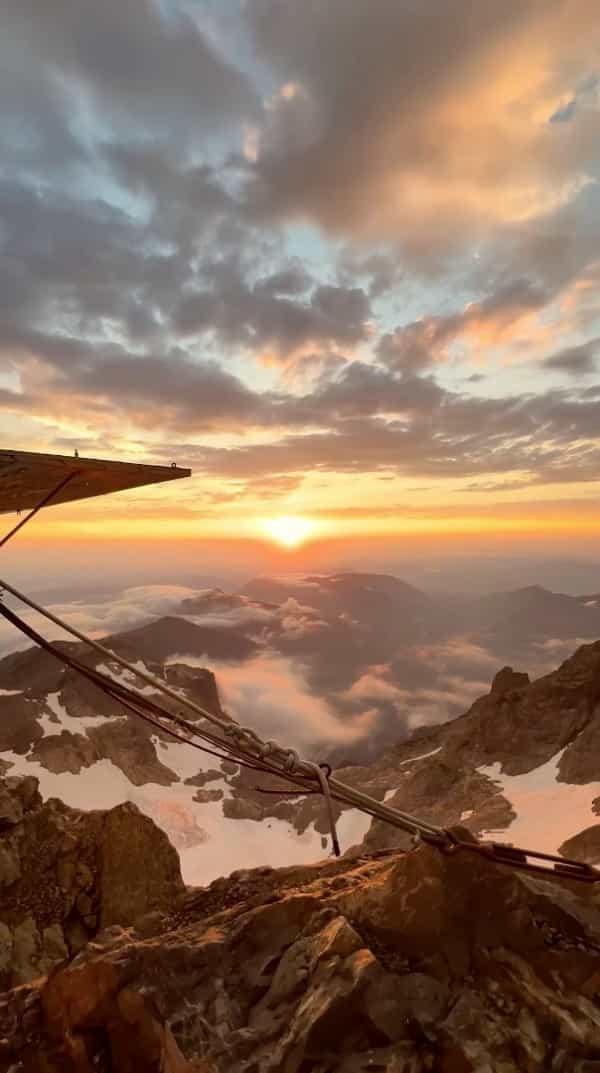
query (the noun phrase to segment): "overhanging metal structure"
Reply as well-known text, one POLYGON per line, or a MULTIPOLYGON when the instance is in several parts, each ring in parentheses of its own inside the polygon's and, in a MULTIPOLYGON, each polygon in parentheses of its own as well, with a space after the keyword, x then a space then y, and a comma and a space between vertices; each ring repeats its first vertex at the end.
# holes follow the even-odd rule
POLYGON ((0 449, 0 514, 38 508, 48 496, 44 505, 54 505, 191 476, 191 470, 174 465, 164 466, 0 449))

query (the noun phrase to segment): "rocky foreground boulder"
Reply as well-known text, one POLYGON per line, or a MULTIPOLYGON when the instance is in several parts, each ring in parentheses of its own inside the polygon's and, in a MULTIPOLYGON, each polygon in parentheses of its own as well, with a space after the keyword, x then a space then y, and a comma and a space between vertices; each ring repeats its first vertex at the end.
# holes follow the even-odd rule
POLYGON ((43 905, 64 905, 62 959, 44 975, 0 995, 0 1071, 14 1073, 423 1073, 594 1073, 600 1070, 600 889, 568 880, 514 871, 465 850, 449 856, 425 845, 405 853, 394 850, 326 861, 314 866, 238 872, 203 889, 183 889, 162 834, 127 806, 108 813, 75 813, 52 802, 40 807, 34 786, 21 784, 3 793, 3 848, 23 865, 28 836, 40 859, 37 902, 23 875, 6 872, 1 913, 14 933, 11 913, 27 912, 42 937, 50 918, 43 905), (79 950, 68 948, 69 920, 78 919, 93 933, 79 950), (77 876, 84 876, 95 922, 80 913, 77 876))
POLYGON ((113 924, 129 924, 153 909, 166 909, 183 890, 178 856, 165 834, 133 805, 124 804, 107 812, 71 810, 56 798, 42 803, 35 777, 8 777, 0 780, 0 988, 15 987, 47 972, 56 963, 77 954, 99 930, 113 924))

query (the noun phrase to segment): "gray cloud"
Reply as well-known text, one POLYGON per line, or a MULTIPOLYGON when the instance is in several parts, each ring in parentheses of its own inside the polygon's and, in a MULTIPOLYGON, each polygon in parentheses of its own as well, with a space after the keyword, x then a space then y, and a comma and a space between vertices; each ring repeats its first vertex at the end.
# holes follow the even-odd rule
POLYGON ((177 279, 169 258, 146 249, 143 233, 124 212, 100 200, 78 201, 51 191, 39 192, 15 181, 0 183, 0 204, 2 264, 2 280, 0 313, 4 337, 10 324, 39 328, 46 319, 58 314, 78 326, 80 336, 85 336, 86 323, 107 316, 116 322, 125 317, 135 302, 137 287, 145 290, 152 309, 152 290, 167 261, 170 265, 170 285, 177 287, 177 279))
POLYGON ((348 285, 350 281, 359 278, 366 278, 367 282, 369 297, 373 299, 379 298, 400 282, 404 274, 404 269, 400 254, 392 250, 380 249, 365 252, 350 244, 343 249, 338 259, 338 272, 341 282, 348 285))
POLYGON ((101 358, 107 349, 125 354, 127 340, 135 347, 174 352, 170 340, 170 325, 183 337, 206 335, 222 346, 242 346, 255 351, 265 347, 283 358, 305 347, 352 346, 367 337, 370 306, 363 289, 318 285, 294 263, 272 270, 272 249, 261 250, 261 238, 241 225, 235 230, 235 208, 210 167, 176 171, 155 153, 123 152, 114 150, 132 185, 148 182, 157 200, 150 225, 139 225, 128 215, 103 201, 73 200, 60 193, 35 191, 16 181, 0 183, 0 251, 0 347, 22 349, 37 357, 56 360, 60 347, 64 355, 87 354, 101 358), (196 247, 201 237, 209 237, 226 251, 221 258, 199 256, 196 247), (222 224, 236 231, 231 237, 244 254, 228 252, 222 224), (43 328, 46 322, 58 320, 63 325, 61 335, 43 328), (124 344, 114 343, 115 329, 124 344))
POLYGON ((258 51, 277 73, 283 87, 272 101, 262 135, 252 192, 258 212, 315 217, 327 229, 343 234, 395 236, 414 259, 439 262, 504 219, 526 219, 536 198, 577 178, 583 166, 593 166, 599 119, 591 108, 581 110, 574 123, 550 124, 555 97, 571 86, 572 70, 586 69, 597 34, 589 0, 543 8, 533 0, 498 4, 484 0, 466 15, 461 0, 417 4, 383 0, 361 7, 338 0, 322 5, 296 5, 275 0, 252 0, 246 10, 258 51), (508 69, 514 71, 509 94, 505 78, 508 69), (543 58, 536 48, 544 40, 543 58))
MULTIPOLYGON (((94 637, 102 637, 138 626, 159 616, 171 613, 186 599, 194 595, 194 590, 180 585, 144 585, 123 589, 117 593, 84 602, 78 599, 73 602, 53 600, 47 604, 49 611, 64 619, 75 628, 94 637)), ((0 625, 0 656, 29 647, 28 643, 14 627, 3 619, 0 625)), ((51 626, 35 612, 23 607, 18 612, 30 625, 41 632, 51 640, 72 640, 61 628, 51 626)))
POLYGON ((207 224, 222 216, 236 218, 236 201, 225 188, 226 168, 219 172, 215 167, 205 163, 189 165, 168 151, 166 146, 151 139, 138 144, 105 143, 100 146, 100 151, 116 179, 135 195, 144 195, 151 200, 153 211, 151 226, 154 233, 187 249, 193 241, 205 232, 207 224))
MULTIPOLYGON (((203 451, 198 457, 198 465, 232 478, 313 470, 344 472, 372 472, 378 470, 420 477, 458 477, 500 474, 518 470, 526 472, 528 483, 597 480, 600 450, 595 441, 600 419, 600 401, 573 401, 566 392, 550 392, 545 395, 495 400, 478 399, 442 391, 439 387, 416 380, 411 414, 381 420, 371 414, 374 403, 359 392, 352 400, 356 414, 340 419, 331 418, 328 431, 301 435, 289 434, 276 444, 259 444, 252 447, 203 451)), ((411 385, 392 379, 386 409, 400 408, 402 393, 409 402, 411 385)), ((318 396, 312 400, 316 410, 321 400, 318 396)))
POLYGON ((38 64, 61 73, 61 78, 72 81, 72 88, 89 94, 94 107, 118 125, 120 120, 134 121, 156 131, 157 124, 168 125, 170 133, 189 141, 190 130, 219 128, 228 120, 239 121, 240 116, 258 114, 257 95, 248 80, 217 51, 192 18, 172 4, 168 14, 153 0, 109 0, 99 5, 90 0, 58 0, 50 6, 39 0, 10 0, 3 8, 3 43, 6 50, 19 46, 34 67, 38 64))
MULTIPOLYGON (((230 261, 208 267, 205 272, 212 282, 212 288, 188 294, 174 313, 173 326, 181 336, 193 336, 212 330, 223 342, 241 344, 255 349, 272 348, 284 355, 305 346, 330 344, 353 345, 366 337, 370 306, 366 294, 361 289, 330 286, 317 286, 306 301, 294 300, 282 291, 273 290, 273 275, 253 286, 249 286, 238 264, 230 261)), ((283 281, 289 292, 290 275, 283 281)), ((281 283, 276 280, 275 287, 281 288, 281 283)), ((297 286, 297 277, 290 281, 297 286)))
POLYGON ((259 281, 256 285, 255 290, 270 295, 292 295, 305 293, 309 289, 311 282, 309 275, 301 265, 297 264, 282 269, 259 281))
MULTIPOLYGON (((138 356, 104 353, 91 347, 78 347, 76 340, 66 340, 62 354, 53 356, 51 380, 45 379, 25 397, 7 391, 0 398, 6 408, 45 410, 60 398, 63 413, 100 418, 104 415, 127 415, 140 426, 152 429, 184 426, 198 432, 211 427, 257 420, 263 404, 260 398, 214 361, 194 361, 186 354, 174 350, 163 357, 138 356)), ((50 341, 58 353, 62 351, 61 340, 50 341)))
POLYGON ((596 357, 600 347, 600 340, 592 339, 581 345, 567 348, 549 356, 544 362, 544 367, 552 371, 562 372, 575 377, 588 375, 596 372, 596 357))
POLYGON ((379 357, 389 367, 400 371, 417 372, 431 365, 443 347, 462 334, 469 331, 500 334, 504 329, 511 328, 519 317, 536 312, 549 302, 550 294, 527 278, 517 278, 501 286, 481 301, 470 303, 463 311, 439 317, 429 317, 398 328, 393 332, 383 334, 378 342, 376 350, 379 357))

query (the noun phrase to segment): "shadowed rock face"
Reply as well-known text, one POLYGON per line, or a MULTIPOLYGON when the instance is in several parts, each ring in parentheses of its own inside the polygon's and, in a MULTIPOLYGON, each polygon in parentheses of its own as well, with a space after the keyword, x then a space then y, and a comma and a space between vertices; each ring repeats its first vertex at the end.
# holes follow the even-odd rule
POLYGON ((498 671, 493 680, 491 690, 492 694, 499 695, 526 687, 530 682, 528 674, 523 672, 515 672, 512 667, 507 666, 498 671))
MULTIPOLYGON (((0 1067, 18 1073, 134 1073, 360 1073, 372 1069, 385 1073, 547 1073, 586 1073, 600 1054, 600 895, 592 888, 511 871, 472 854, 447 857, 426 846, 406 854, 389 853, 307 867, 237 873, 202 890, 192 890, 127 927, 110 927, 45 979, 0 997, 0 1067)), ((120 818, 112 835, 119 842, 120 818)))
MULTIPOLYGON (((86 769, 99 761, 108 760, 119 768, 134 787, 150 783, 168 787, 178 781, 178 776, 160 761, 155 742, 172 740, 166 734, 127 716, 122 706, 76 672, 63 666, 43 650, 30 649, 0 659, 0 752, 7 751, 28 757, 54 774, 67 772, 85 777, 86 769), (69 729, 63 729, 57 707, 69 718, 69 729), (48 723, 44 730, 39 720, 45 717, 48 723), (95 725, 85 725, 91 717, 95 725), (52 696, 54 707, 48 703, 52 696)), ((208 669, 189 668, 177 663, 166 666, 161 662, 181 644, 184 651, 193 651, 196 643, 202 648, 203 641, 196 626, 183 620, 174 620, 179 628, 173 629, 168 620, 160 620, 144 628, 105 639, 134 661, 157 650, 161 655, 157 664, 148 656, 147 669, 170 685, 185 692, 198 704, 211 712, 222 713, 215 677, 208 669)), ((102 664, 102 656, 84 650, 83 661, 94 667, 102 664)), ((59 645, 81 657, 85 646, 78 644, 59 645)), ((108 667, 110 674, 120 675, 117 663, 108 667)), ((177 709, 177 705, 163 698, 165 706, 177 709)), ((189 711, 189 719, 198 721, 201 717, 189 711)))
POLYGON ((105 642, 110 649, 127 658, 140 658, 152 661, 161 661, 178 654, 187 654, 224 659, 246 659, 256 651, 256 644, 242 634, 222 629, 207 629, 175 616, 166 616, 145 626, 108 638, 105 642))
POLYGON ((588 827, 572 838, 568 840, 560 847, 560 851, 564 856, 583 861, 596 866, 600 865, 600 824, 593 824, 588 827))
POLYGON ((81 812, 68 808, 55 798, 43 804, 34 777, 0 779, 0 987, 18 986, 48 971, 57 962, 76 954, 102 926, 131 922, 154 909, 165 909, 184 890, 177 855, 164 833, 129 803, 105 812, 81 812))

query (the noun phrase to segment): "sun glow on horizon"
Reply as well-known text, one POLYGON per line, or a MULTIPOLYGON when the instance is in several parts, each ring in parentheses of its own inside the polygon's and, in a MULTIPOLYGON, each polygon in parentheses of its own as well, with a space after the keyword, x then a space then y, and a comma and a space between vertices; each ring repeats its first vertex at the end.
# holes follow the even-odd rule
POLYGON ((298 547, 316 534, 318 527, 316 522, 308 518, 297 516, 279 516, 265 519, 260 522, 260 529, 273 541, 285 547, 292 548, 298 547))

